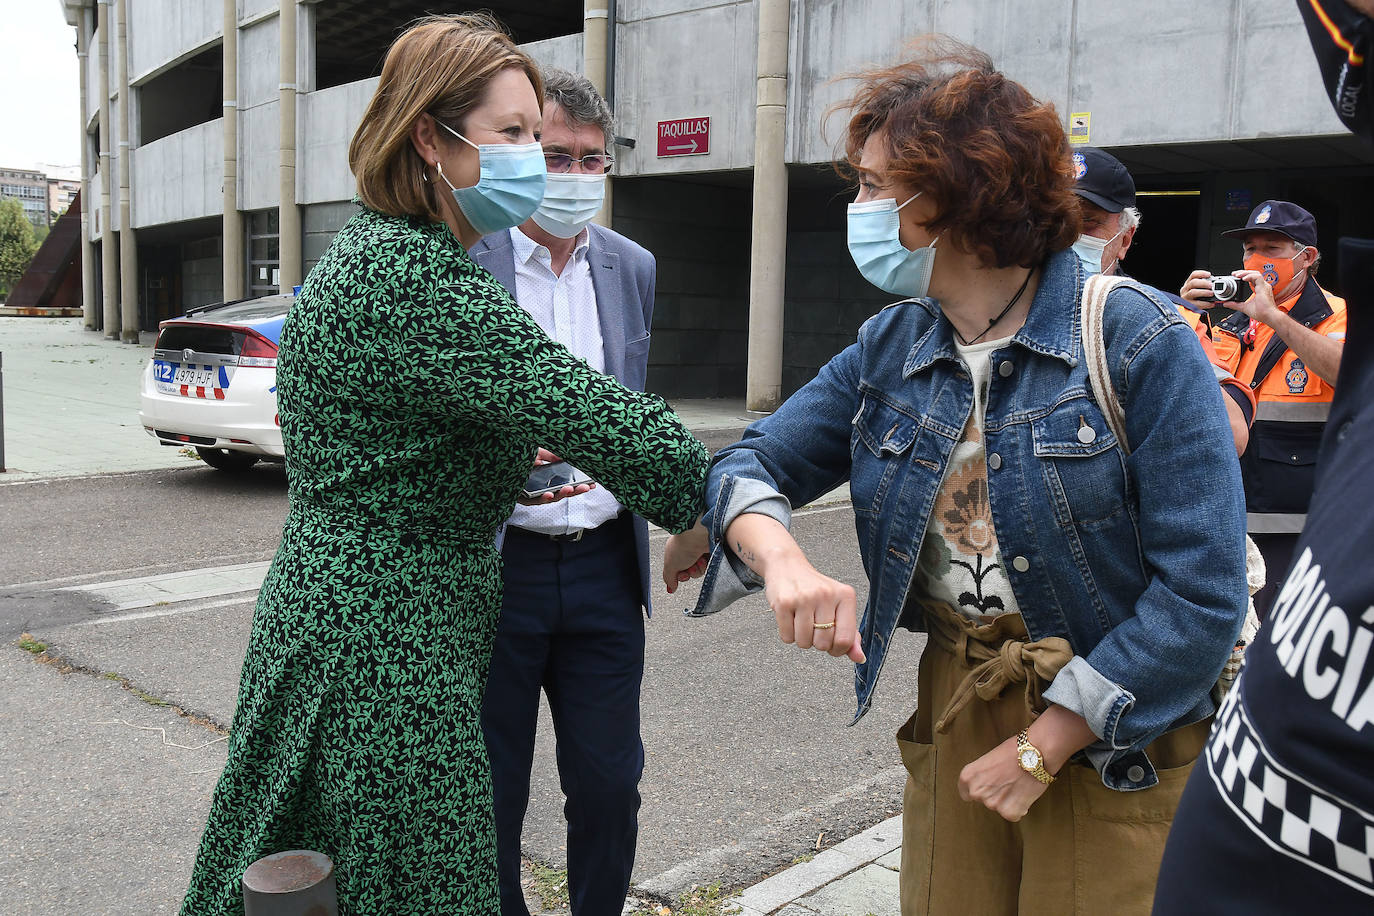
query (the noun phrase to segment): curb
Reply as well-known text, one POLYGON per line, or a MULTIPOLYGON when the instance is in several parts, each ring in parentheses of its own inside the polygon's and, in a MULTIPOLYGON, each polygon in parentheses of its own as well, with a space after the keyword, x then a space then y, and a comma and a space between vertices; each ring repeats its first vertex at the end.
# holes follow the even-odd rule
POLYGON ((766 916, 838 879, 855 872, 901 847, 901 818, 899 814, 818 854, 809 861, 795 865, 747 889, 726 904, 740 907, 740 916, 766 916))

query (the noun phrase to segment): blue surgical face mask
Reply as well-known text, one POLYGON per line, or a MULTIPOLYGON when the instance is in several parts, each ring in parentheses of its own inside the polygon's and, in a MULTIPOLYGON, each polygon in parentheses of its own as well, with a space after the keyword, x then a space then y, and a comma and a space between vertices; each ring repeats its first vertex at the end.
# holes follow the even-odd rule
POLYGON ((545 191, 546 168, 542 147, 538 142, 520 145, 504 144, 475 144, 448 126, 436 121, 461 140, 478 150, 480 173, 478 182, 471 187, 455 188, 443 174, 441 164, 435 163, 439 176, 450 188, 457 204, 473 230, 483 235, 517 226, 529 219, 541 202, 545 191))
POLYGON ((904 247, 899 238, 899 211, 917 197, 919 192, 900 205, 892 198, 850 204, 847 213, 849 251, 862 275, 872 284, 891 294, 915 298, 925 297, 928 293, 938 235, 928 246, 912 251, 904 247))
POLYGON ((606 183, 604 174, 590 174, 555 173, 548 175, 543 201, 533 215, 534 223, 555 237, 567 239, 577 236, 585 226, 589 224, 599 211, 604 200, 606 183))
MULTIPOLYGON (((1121 236, 1120 230, 1116 235, 1106 240, 1087 235, 1080 235, 1071 247, 1082 263, 1085 273, 1090 276, 1102 273, 1102 259, 1105 248, 1121 236)), ((1116 265, 1115 259, 1112 264, 1113 269, 1116 265)))

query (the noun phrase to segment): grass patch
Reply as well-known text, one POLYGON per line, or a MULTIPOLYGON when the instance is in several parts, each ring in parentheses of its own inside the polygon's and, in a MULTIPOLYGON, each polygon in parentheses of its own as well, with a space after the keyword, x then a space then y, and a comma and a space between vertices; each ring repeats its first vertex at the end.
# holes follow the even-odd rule
POLYGON ((726 902, 732 895, 722 890, 720 882, 703 886, 697 885, 679 895, 676 906, 664 906, 656 908, 640 908, 632 912, 629 916, 728 916, 739 912, 739 907, 731 905, 727 907, 726 902))
POLYGON ((116 682, 124 689, 143 702, 154 707, 163 708, 173 706, 170 702, 147 693, 136 686, 126 677, 116 672, 105 672, 101 676, 106 679, 116 682))
POLYGON ((556 869, 531 861, 531 871, 533 878, 532 889, 539 898, 545 909, 564 909, 570 905, 569 892, 566 869, 556 869))
POLYGON ((24 633, 14 642, 19 648, 32 654, 37 655, 44 653, 48 647, 46 644, 33 638, 31 634, 24 633))

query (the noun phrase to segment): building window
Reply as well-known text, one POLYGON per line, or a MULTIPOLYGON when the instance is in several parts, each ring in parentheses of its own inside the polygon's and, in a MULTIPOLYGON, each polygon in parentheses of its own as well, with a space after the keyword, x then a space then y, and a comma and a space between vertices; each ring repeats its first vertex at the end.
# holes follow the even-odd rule
POLYGON ((279 290, 279 211, 274 209, 248 213, 247 226, 248 276, 247 289, 249 298, 276 294, 279 290))

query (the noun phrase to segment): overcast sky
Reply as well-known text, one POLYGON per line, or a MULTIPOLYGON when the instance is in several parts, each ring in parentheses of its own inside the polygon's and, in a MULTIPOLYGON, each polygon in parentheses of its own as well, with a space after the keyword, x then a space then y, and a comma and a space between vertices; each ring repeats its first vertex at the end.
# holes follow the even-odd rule
POLYGON ((60 166, 74 166, 74 176, 79 175, 80 149, 79 74, 75 49, 75 29, 66 24, 60 0, 0 0, 0 167, 42 170, 57 175, 60 166))

